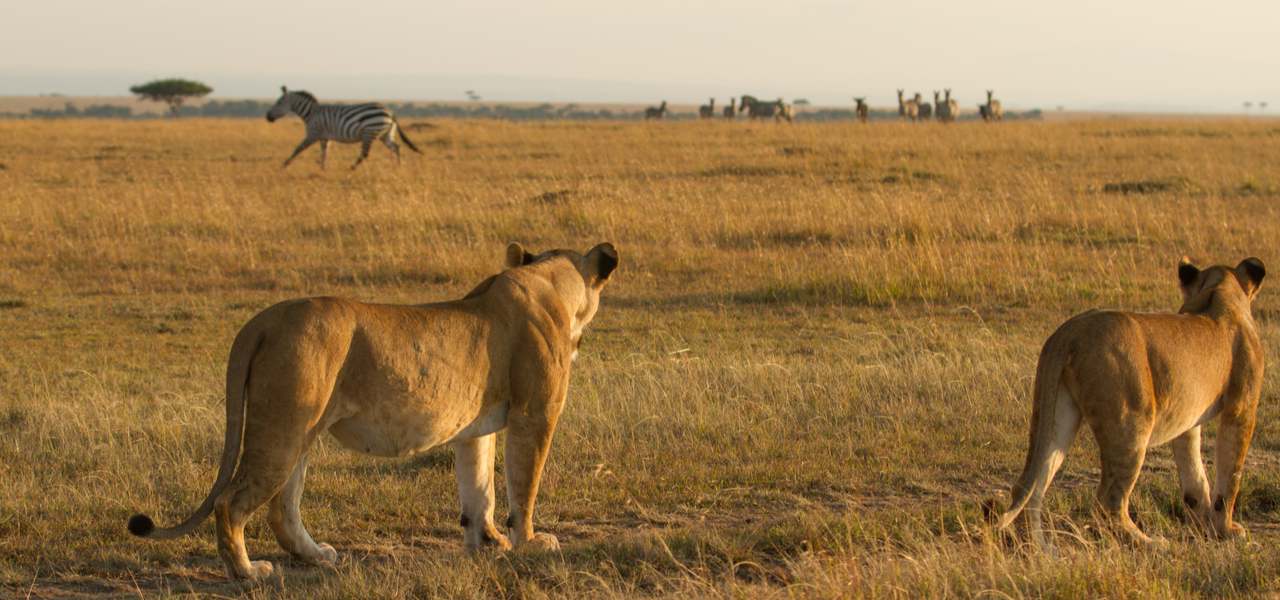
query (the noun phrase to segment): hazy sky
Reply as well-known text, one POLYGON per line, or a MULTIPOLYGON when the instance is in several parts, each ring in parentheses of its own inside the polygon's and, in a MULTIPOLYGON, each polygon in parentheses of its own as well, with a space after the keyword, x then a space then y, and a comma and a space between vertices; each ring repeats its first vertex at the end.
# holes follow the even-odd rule
POLYGON ((395 2, 383 0, 312 0, 303 4, 215 0, 202 1, 6 0, 0 24, 0 96, 46 93, 122 95, 130 84, 160 76, 184 76, 208 82, 219 96, 272 97, 281 83, 310 90, 322 98, 461 99, 468 88, 491 100, 698 102, 743 93, 808 99, 819 104, 847 104, 851 95, 867 95, 875 105, 892 104, 895 87, 925 91, 951 86, 966 105, 979 102, 985 88, 995 88, 1008 106, 1038 107, 1239 110, 1243 100, 1268 100, 1280 115, 1280 0, 1089 0, 1042 2, 1035 0, 876 0, 869 2, 790 0, 718 2, 695 0, 536 0, 395 2))

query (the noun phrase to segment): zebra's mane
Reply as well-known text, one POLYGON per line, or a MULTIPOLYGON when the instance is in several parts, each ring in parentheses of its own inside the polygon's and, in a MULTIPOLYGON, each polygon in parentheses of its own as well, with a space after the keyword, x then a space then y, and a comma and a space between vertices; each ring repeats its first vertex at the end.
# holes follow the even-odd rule
POLYGON ((289 92, 292 94, 295 94, 303 97, 310 101, 310 102, 318 104, 317 98, 312 94, 306 91, 298 90, 289 92))

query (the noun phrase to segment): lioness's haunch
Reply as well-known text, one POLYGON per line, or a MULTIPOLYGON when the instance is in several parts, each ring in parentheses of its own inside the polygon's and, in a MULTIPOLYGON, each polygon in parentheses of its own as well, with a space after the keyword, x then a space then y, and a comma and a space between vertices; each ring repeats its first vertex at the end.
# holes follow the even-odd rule
POLYGON ((238 334, 231 349, 226 383, 227 429, 218 475, 209 495, 195 513, 173 528, 156 528, 149 516, 134 515, 127 526, 134 535, 162 539, 186 535, 214 511, 219 551, 231 577, 260 578, 273 572, 270 562, 248 560, 242 531, 251 512, 269 501, 268 521, 280 545, 291 554, 314 563, 332 563, 337 557, 332 546, 316 543, 302 525, 299 508, 309 449, 317 437, 327 431, 347 448, 382 456, 406 456, 443 444, 453 445, 466 546, 558 548, 558 540, 546 533, 534 534, 532 517, 541 474, 567 391, 571 364, 584 329, 596 313, 600 294, 619 261, 613 246, 604 242, 584 254, 561 249, 533 255, 514 243, 507 248, 506 271, 485 280, 461 300, 414 306, 380 305, 335 298, 294 299, 268 308, 250 320, 238 334), (494 525, 494 469, 496 432, 504 428, 509 541, 494 525))
POLYGON ((1088 423, 1098 444, 1101 459, 1100 506, 1124 536, 1138 543, 1160 544, 1140 531, 1129 516, 1129 497, 1138 477, 1148 447, 1172 441, 1184 502, 1196 519, 1222 537, 1244 535, 1244 529, 1232 519, 1245 457, 1254 427, 1263 374, 1263 351, 1250 310, 1266 272, 1262 261, 1250 257, 1234 267, 1214 266, 1201 270, 1185 259, 1177 270, 1184 302, 1178 314, 1090 311, 1069 319, 1048 339, 1040 355, 1035 381, 1030 443, 1024 470, 1013 486, 1011 506, 998 520, 998 529, 1007 528, 1025 508, 1033 540, 1044 550, 1050 547, 1042 532, 1041 513, 1042 497, 1066 455, 1082 420, 1088 423), (1201 456, 1200 427, 1215 416, 1221 416, 1216 440, 1215 481, 1211 491, 1201 456))

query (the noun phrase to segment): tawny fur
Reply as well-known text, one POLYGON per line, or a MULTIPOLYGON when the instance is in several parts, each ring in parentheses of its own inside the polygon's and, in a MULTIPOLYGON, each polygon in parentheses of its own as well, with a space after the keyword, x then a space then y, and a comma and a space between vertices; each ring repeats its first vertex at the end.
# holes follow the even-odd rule
POLYGON ((1186 508, 1219 537, 1241 536, 1246 532, 1232 517, 1239 489, 1244 461, 1254 427, 1263 374, 1263 351, 1250 308, 1266 272, 1260 260, 1252 257, 1233 267, 1215 266, 1201 270, 1185 261, 1178 270, 1184 302, 1178 314, 1090 311, 1067 320, 1045 343, 1037 367, 1029 448, 1023 472, 1013 486, 1010 508, 998 518, 997 528, 1008 528, 1025 509, 1033 541, 1049 550, 1041 525, 1042 498, 1073 441, 1081 420, 1089 425, 1099 448, 1102 472, 1097 494, 1100 507, 1125 537, 1142 544, 1163 543, 1142 533, 1129 516, 1129 498, 1149 447, 1172 441, 1186 508), (1211 491, 1200 454, 1200 426, 1214 417, 1220 418, 1216 443, 1215 481, 1211 491))
POLYGON ((595 316, 601 292, 618 261, 612 245, 600 244, 584 255, 562 249, 534 256, 513 243, 507 250, 507 270, 486 280, 461 300, 416 306, 371 304, 338 298, 295 299, 270 307, 250 320, 233 343, 227 377, 227 434, 217 480, 203 504, 179 526, 158 530, 144 514, 130 518, 129 529, 136 535, 162 539, 188 534, 214 511, 219 552, 231 577, 253 579, 271 574, 271 563, 247 559, 243 531, 247 518, 262 504, 269 503, 268 522, 283 549, 311 563, 332 564, 337 554, 331 546, 315 543, 302 525, 299 508, 308 451, 317 437, 326 431, 349 449, 381 456, 406 456, 444 444, 453 445, 466 547, 559 547, 554 536, 534 533, 532 517, 542 471, 566 394, 572 361, 584 328, 595 316), (506 429, 505 470, 510 514, 507 537, 494 524, 494 467, 496 431, 506 429))

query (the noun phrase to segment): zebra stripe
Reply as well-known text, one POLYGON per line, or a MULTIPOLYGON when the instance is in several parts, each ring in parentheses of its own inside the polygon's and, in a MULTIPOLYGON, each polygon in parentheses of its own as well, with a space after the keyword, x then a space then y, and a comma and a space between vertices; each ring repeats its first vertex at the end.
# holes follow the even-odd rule
POLYGON ((398 164, 400 160, 400 150, 396 140, 397 135, 411 150, 421 153, 405 134, 389 109, 378 103, 368 103, 349 105, 320 103, 315 96, 305 91, 289 91, 282 86, 282 95, 268 112, 266 118, 270 123, 291 113, 298 115, 304 121, 306 132, 304 139, 284 163, 282 168, 288 166, 293 159, 314 143, 319 142, 321 150, 320 165, 324 168, 329 142, 350 143, 362 143, 360 156, 352 166, 353 170, 367 158, 372 142, 380 140, 395 154, 398 164))

